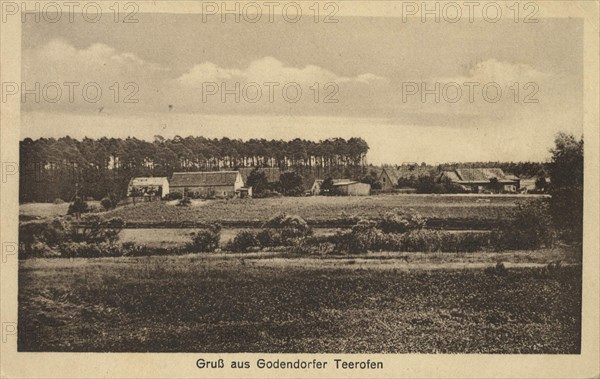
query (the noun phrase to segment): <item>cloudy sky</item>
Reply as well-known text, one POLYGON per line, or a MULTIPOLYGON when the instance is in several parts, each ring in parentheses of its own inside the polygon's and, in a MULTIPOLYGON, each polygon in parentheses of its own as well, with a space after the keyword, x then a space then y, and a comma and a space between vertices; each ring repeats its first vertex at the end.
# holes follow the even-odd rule
MULTIPOLYGON (((27 22, 23 25, 22 77, 25 83, 61 83, 62 95, 57 102, 26 100, 22 106, 22 137, 101 136, 152 138, 156 133, 166 137, 192 135, 238 138, 294 138, 363 137, 371 147, 369 159, 372 163, 433 162, 492 160, 546 160, 555 133, 561 130, 581 135, 583 102, 582 24, 580 20, 549 18, 532 25, 510 21, 442 23, 403 22, 394 17, 340 17, 337 24, 314 23, 310 17, 293 24, 282 21, 250 23, 222 23, 216 18, 203 22, 201 15, 165 14, 138 14, 138 24, 116 24, 106 16, 99 23, 70 22, 64 17, 58 24, 27 22), (80 93, 84 84, 93 82, 103 90, 98 102, 87 102, 80 93), (65 82, 79 83, 71 100, 65 82), (423 88, 434 92, 423 98, 423 88)), ((47 97, 54 99, 55 89, 47 86, 47 97)), ((87 95, 95 97, 93 87, 87 95)))

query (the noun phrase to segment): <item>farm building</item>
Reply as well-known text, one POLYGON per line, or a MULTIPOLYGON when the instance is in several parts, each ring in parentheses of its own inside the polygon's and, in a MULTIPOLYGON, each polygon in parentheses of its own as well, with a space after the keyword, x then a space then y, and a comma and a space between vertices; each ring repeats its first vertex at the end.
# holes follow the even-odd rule
POLYGON ((472 168, 468 169, 457 169, 443 172, 440 178, 447 178, 452 182, 460 185, 466 190, 473 192, 482 193, 486 192, 495 193, 508 192, 513 193, 518 191, 520 187, 520 179, 514 175, 506 174, 499 168, 472 168))
POLYGON ((397 167, 384 167, 379 177, 379 181, 381 185, 381 190, 384 192, 389 192, 397 188, 400 179, 416 179, 423 176, 427 176, 431 173, 430 168, 417 165, 405 165, 397 167))
MULTIPOLYGON (((333 179, 333 190, 337 195, 354 196, 366 196, 370 195, 371 186, 368 184, 350 180, 351 179, 333 179)), ((319 195, 321 191, 321 186, 324 180, 320 179, 316 179, 310 191, 313 196, 319 195)))
POLYGON ((371 186, 370 184, 353 181, 347 182, 339 182, 333 184, 334 190, 336 194, 348 196, 366 196, 370 195, 371 186))
MULTIPOLYGON (((321 186, 324 181, 324 179, 316 179, 311 187, 310 192, 313 196, 315 196, 320 195, 321 191, 321 186)), ((333 184, 340 183, 352 182, 352 180, 348 179, 333 179, 333 184)))
MULTIPOLYGON (((258 168, 258 171, 265 173, 268 183, 275 183, 279 182, 280 178, 280 168, 273 168, 267 167, 265 168, 258 168)), ((243 182, 246 183, 249 175, 255 168, 241 168, 237 171, 239 171, 242 176, 243 182)))
POLYGON ((219 171, 215 172, 185 172, 173 173, 170 183, 170 189, 172 193, 180 193, 185 196, 204 197, 233 197, 239 194, 240 189, 244 188, 244 183, 241 174, 237 171, 219 171))
POLYGON ((162 197, 170 193, 169 182, 166 177, 136 177, 138 178, 133 178, 129 181, 127 193, 128 197, 162 197))

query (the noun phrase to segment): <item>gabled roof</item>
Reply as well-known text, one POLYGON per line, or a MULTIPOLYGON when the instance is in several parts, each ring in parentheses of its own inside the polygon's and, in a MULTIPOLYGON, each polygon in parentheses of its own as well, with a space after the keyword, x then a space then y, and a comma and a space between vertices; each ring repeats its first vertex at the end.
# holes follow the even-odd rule
MULTIPOLYGON (((273 168, 267 167, 265 168, 258 168, 259 172, 264 172, 266 176, 269 183, 274 183, 280 181, 280 172, 279 168, 273 168)), ((239 171, 242 177, 245 184, 250 174, 255 168, 240 168, 239 171)))
POLYGON ((457 169, 453 171, 445 171, 444 175, 451 179, 452 181, 465 184, 472 183, 487 183, 496 178, 499 182, 513 182, 519 180, 519 178, 513 175, 506 175, 501 168, 470 168, 464 169, 457 169))
POLYGON ((398 172, 399 171, 394 168, 390 167, 385 167, 382 172, 382 175, 387 175, 391 183, 397 184, 400 177, 398 172))
POLYGON ((165 181, 167 181, 167 177, 138 177, 136 178, 132 178, 129 183, 129 186, 159 186, 164 185, 165 181))
MULTIPOLYGON (((347 183, 354 182, 350 179, 332 179, 334 185, 336 185, 342 183, 347 183)), ((324 181, 324 179, 316 179, 314 183, 320 186, 324 181)))
POLYGON ((340 181, 338 182, 334 181, 333 186, 342 186, 354 184, 358 183, 360 182, 354 181, 340 181))
POLYGON ((431 174, 429 168, 423 168, 419 166, 401 166, 397 168, 391 167, 384 167, 382 173, 387 175, 392 183, 398 183, 399 179, 403 178, 407 179, 412 177, 417 178, 431 174))
POLYGON ((217 172, 187 172, 173 173, 170 183, 170 187, 191 187, 214 186, 220 186, 235 185, 238 175, 240 175, 238 171, 219 171, 217 172))

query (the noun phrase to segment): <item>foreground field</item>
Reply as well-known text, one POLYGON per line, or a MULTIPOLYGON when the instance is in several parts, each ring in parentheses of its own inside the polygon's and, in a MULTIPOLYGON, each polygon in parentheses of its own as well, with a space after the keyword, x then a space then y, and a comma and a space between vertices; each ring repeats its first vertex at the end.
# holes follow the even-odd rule
POLYGON ((527 200, 522 196, 490 196, 486 197, 472 196, 409 195, 382 195, 362 197, 285 197, 281 198, 214 200, 199 202, 189 207, 180 207, 164 202, 145 203, 123 207, 106 213, 106 217, 121 217, 128 223, 193 222, 236 221, 265 221, 279 213, 297 214, 308 220, 331 220, 350 216, 367 217, 377 217, 385 212, 396 208, 407 209, 412 208, 420 212, 424 217, 440 219, 464 219, 491 220, 506 219, 515 208, 518 200, 527 200))
MULTIPOLYGON (((512 254, 516 261, 503 273, 480 269, 497 260, 511 260, 510 255, 477 255, 479 265, 468 265, 464 256, 456 258, 463 269, 436 268, 421 255, 413 254, 410 262, 382 254, 369 257, 325 260, 303 259, 284 260, 259 254, 64 260, 29 260, 20 262, 19 289, 19 351, 122 351, 239 352, 327 352, 362 353, 391 352, 579 353, 581 283, 580 266, 568 266, 550 274, 519 261, 523 255, 512 254)), ((428 255, 440 264, 453 255, 428 255)), ((534 254, 532 260, 541 259, 544 254, 534 254)))

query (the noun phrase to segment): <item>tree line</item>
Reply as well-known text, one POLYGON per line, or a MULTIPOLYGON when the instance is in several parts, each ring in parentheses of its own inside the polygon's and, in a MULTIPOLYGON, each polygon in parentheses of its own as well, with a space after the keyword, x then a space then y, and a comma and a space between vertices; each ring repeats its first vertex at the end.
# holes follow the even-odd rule
POLYGON ((370 147, 362 138, 334 138, 318 141, 295 139, 291 141, 258 139, 245 140, 225 138, 217 139, 189 136, 184 138, 179 136, 169 139, 157 135, 152 142, 130 137, 125 139, 104 137, 99 139, 86 138, 79 140, 70 137, 33 139, 27 138, 20 142, 20 202, 64 200, 69 201, 78 196, 100 199, 108 195, 123 196, 126 192, 127 184, 131 178, 141 176, 171 176, 173 172, 190 171, 212 171, 254 167, 277 167, 283 172, 291 170, 301 174, 308 173, 312 176, 322 176, 345 171, 353 175, 360 175, 366 165, 366 155, 370 147))

